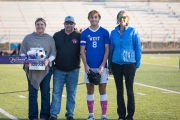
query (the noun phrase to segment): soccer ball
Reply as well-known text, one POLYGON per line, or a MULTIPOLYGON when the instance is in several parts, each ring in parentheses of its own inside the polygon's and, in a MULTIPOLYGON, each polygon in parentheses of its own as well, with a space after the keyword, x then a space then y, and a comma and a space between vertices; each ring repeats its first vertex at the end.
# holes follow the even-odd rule
POLYGON ((45 51, 43 50, 36 50, 36 51, 35 55, 37 59, 44 60, 46 57, 45 51))
POLYGON ((29 57, 27 58, 32 59, 44 60, 46 57, 45 51, 41 49, 35 49, 37 50, 34 49, 27 52, 27 53, 29 57))

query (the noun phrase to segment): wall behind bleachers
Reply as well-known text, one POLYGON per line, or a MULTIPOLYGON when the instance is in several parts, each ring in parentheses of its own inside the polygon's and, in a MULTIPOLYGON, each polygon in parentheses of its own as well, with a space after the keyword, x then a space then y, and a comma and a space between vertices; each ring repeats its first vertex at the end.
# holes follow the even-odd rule
POLYGON ((18 1, 14 2, 8 2, 2 1, 4 2, 0 2, 0 43, 21 43, 26 34, 32 33, 35 29, 34 21, 39 17, 43 17, 47 22, 46 32, 52 35, 59 30, 64 28, 63 23, 65 16, 70 15, 74 16, 77 24, 76 27, 79 29, 84 29, 89 26, 89 22, 87 18, 88 12, 94 9, 98 10, 101 14, 102 18, 100 22, 100 25, 108 29, 109 33, 116 25, 116 17, 117 13, 121 10, 127 11, 130 17, 130 25, 136 28, 139 32, 144 49, 167 49, 165 48, 172 49, 180 49, 180 44, 179 46, 180 38, 180 3, 176 2, 38 2, 40 1, 34 2, 27 1, 23 2, 18 1), (159 43, 164 43, 160 45, 159 43), (159 48, 157 45, 159 44, 159 48))

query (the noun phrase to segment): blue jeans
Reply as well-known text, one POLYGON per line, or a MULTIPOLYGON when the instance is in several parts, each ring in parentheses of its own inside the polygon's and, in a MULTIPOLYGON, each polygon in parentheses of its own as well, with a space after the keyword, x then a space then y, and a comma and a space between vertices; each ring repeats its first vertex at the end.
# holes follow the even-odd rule
MULTIPOLYGON (((40 84, 41 98, 41 103, 40 118, 44 118, 45 120, 49 120, 50 114, 50 81, 52 73, 52 67, 51 69, 50 67, 49 72, 44 78, 40 84)), ((38 119, 38 99, 37 101, 38 95, 38 90, 34 88, 31 84, 31 82, 32 81, 28 80, 28 84, 29 96, 29 107, 28 116, 30 120, 37 119, 38 119)))
POLYGON ((75 101, 76 93, 78 82, 79 73, 79 69, 76 69, 69 72, 65 72, 57 69, 58 68, 54 68, 53 83, 53 88, 52 101, 50 109, 50 116, 55 117, 57 118, 57 114, 59 114, 60 113, 61 105, 62 94, 64 86, 65 83, 66 85, 67 98, 66 105, 66 113, 65 115, 66 117, 73 116, 75 105, 75 101))

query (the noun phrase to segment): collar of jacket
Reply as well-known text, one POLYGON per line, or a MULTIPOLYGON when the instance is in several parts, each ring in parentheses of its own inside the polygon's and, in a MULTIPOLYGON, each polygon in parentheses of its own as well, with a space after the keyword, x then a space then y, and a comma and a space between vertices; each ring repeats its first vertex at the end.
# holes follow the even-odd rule
MULTIPOLYGON (((115 30, 119 31, 120 29, 120 25, 119 25, 115 27, 115 30)), ((125 30, 127 30, 129 26, 125 26, 125 30)))

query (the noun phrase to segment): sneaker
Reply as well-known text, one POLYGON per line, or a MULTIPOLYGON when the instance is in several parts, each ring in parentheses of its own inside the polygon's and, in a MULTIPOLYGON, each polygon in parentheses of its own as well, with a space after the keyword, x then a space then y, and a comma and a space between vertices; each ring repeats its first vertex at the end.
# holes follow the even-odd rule
POLYGON ((70 116, 65 119, 67 120, 73 120, 75 119, 71 116, 70 116))
POLYGON ((48 120, 56 120, 58 119, 54 117, 50 117, 50 119, 48 120))
POLYGON ((86 120, 95 120, 94 116, 90 115, 86 120))
POLYGON ((109 120, 105 117, 104 117, 102 118, 100 119, 102 120, 109 120))

